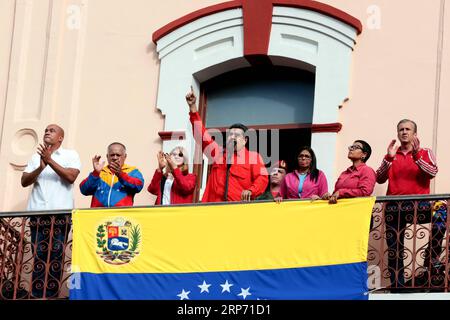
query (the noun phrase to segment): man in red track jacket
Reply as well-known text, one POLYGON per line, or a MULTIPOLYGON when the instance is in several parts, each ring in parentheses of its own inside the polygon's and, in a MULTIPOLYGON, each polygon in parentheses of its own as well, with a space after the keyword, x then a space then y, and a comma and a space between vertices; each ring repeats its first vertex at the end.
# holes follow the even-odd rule
POLYGON ((436 175, 438 170, 433 152, 427 148, 421 148, 419 140, 417 136, 417 126, 413 121, 405 119, 400 122, 397 127, 398 135, 401 145, 395 146, 397 140, 392 140, 388 147, 388 152, 377 172, 377 182, 381 184, 389 180, 387 195, 399 195, 426 194, 430 194, 430 182, 436 175))
MULTIPOLYGON (((403 119, 398 123, 397 128, 398 138, 400 142, 400 146, 396 146, 396 140, 392 140, 388 147, 387 154, 384 158, 381 165, 377 171, 377 182, 381 184, 389 180, 388 185, 387 195, 399 195, 430 194, 430 182, 436 175, 438 170, 433 152, 427 148, 421 148, 419 140, 417 136, 417 126, 415 122, 407 119, 403 119)), ((411 201, 402 201, 401 204, 393 201, 386 203, 385 211, 386 235, 389 253, 388 258, 389 269, 392 287, 400 287, 404 286, 404 267, 403 258, 405 229, 407 224, 416 221, 419 223, 429 223, 431 220, 431 204, 427 201, 422 201, 418 203, 417 212, 414 212, 414 203, 411 201)))
POLYGON ((236 124, 231 126, 227 135, 227 147, 223 148, 213 140, 204 127, 196 106, 196 97, 191 88, 191 92, 186 95, 186 100, 190 109, 190 120, 192 124, 195 138, 197 143, 201 143, 203 152, 208 158, 212 166, 208 179, 202 202, 241 201, 250 201, 261 195, 265 190, 268 184, 268 174, 261 157, 257 152, 249 151, 245 146, 249 138, 245 136, 247 129, 243 124, 236 124))

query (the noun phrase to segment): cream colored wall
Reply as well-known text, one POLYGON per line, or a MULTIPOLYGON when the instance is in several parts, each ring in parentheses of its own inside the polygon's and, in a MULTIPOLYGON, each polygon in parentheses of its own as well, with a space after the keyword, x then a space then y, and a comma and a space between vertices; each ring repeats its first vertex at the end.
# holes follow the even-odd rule
MULTIPOLYGON (((141 0, 124 1, 114 0, 0 0, 0 122, 1 128, 0 163, 0 174, 2 181, 0 188, 0 211, 24 210, 30 189, 24 189, 19 185, 22 171, 35 148, 35 144, 42 139, 43 130, 48 123, 57 122, 67 131, 63 147, 75 149, 79 152, 83 166, 81 173, 76 182, 75 199, 77 207, 88 207, 91 199, 83 196, 78 192, 78 184, 91 170, 91 158, 96 152, 105 155, 106 144, 118 140, 128 145, 128 163, 138 166, 146 178, 146 188, 156 165, 156 152, 162 147, 157 131, 162 130, 164 120, 156 107, 156 92, 158 81, 158 61, 151 38, 154 31, 169 21, 194 10, 218 2, 211 1, 166 1, 155 7, 155 1, 141 0)), ((145 205, 153 203, 155 199, 144 189, 135 199, 135 205, 145 205)))
MULTIPOLYGON (((76 182, 76 206, 89 207, 90 198, 81 196, 77 186, 91 169, 91 157, 96 153, 105 154, 106 145, 114 140, 122 141, 128 148, 128 163, 140 167, 146 179, 145 189, 156 166, 155 154, 162 145, 157 132, 162 130, 164 120, 156 106, 159 64, 151 38, 153 32, 170 21, 195 10, 221 1, 202 1, 168 0, 160 2, 145 0, 0 0, 0 174, 2 181, 0 188, 0 211, 24 210, 29 191, 20 186, 20 174, 41 138, 44 126, 51 122, 60 123, 66 130, 65 148, 75 148, 80 154, 83 166, 80 176, 76 182), (81 13, 79 21, 76 11, 79 7, 81 13)), ((337 167, 339 172, 348 166, 345 147, 356 138, 366 139, 375 150, 369 164, 376 168, 381 160, 388 142, 395 137, 395 124, 400 118, 407 117, 417 120, 423 146, 431 146, 433 141, 433 116, 436 88, 436 75, 439 20, 439 0, 422 5, 421 1, 395 0, 322 0, 359 18, 365 27, 358 39, 353 56, 350 97, 339 113, 344 128, 338 136, 338 146, 342 153, 337 155, 337 167), (375 3, 381 10, 381 30, 370 30, 367 26, 367 8, 375 3)), ((436 183, 436 192, 450 192, 450 152, 446 146, 446 121, 449 117, 450 93, 442 88, 450 88, 450 60, 449 56, 450 8, 447 4, 443 61, 442 65, 437 153, 440 170, 436 183)), ((151 204, 154 200, 145 190, 136 196, 136 205, 151 204)), ((385 186, 378 186, 375 193, 383 195, 385 186)))
POLYGON ((444 37, 442 55, 439 102, 439 118, 437 130, 438 143, 437 148, 437 154, 439 158, 440 166, 439 178, 436 181, 436 192, 450 192, 450 150, 449 146, 450 136, 449 132, 450 110, 450 4, 448 0, 446 3, 444 31, 444 37))
MULTIPOLYGON (((338 168, 345 169, 348 165, 346 146, 356 139, 368 140, 373 149, 373 155, 368 164, 376 170, 381 162, 390 140, 396 138, 395 126, 400 119, 411 118, 418 123, 418 133, 422 146, 433 147, 433 122, 436 86, 436 72, 440 5, 440 1, 430 1, 425 5, 419 1, 398 0, 394 1, 385 0, 335 1, 325 1, 361 19, 364 29, 357 42, 353 56, 350 97, 341 110, 340 117, 343 128, 337 142, 341 146, 342 154, 338 156, 338 168), (381 17, 380 29, 370 29, 367 22, 372 16, 366 11, 372 4, 380 7, 381 17)), ((450 193, 450 151, 445 146, 448 139, 442 129, 441 124, 438 139, 437 159, 440 170, 436 179, 436 193, 450 193)), ((443 78, 441 84, 441 98, 439 106, 440 116, 440 123, 445 125, 445 112, 448 120, 449 98, 448 93, 449 83, 450 70, 448 58, 446 58, 446 69, 443 65, 443 78)), ((376 185, 375 194, 384 195, 388 184, 376 185)), ((450 9, 447 4, 446 28, 448 53, 448 39, 450 18, 448 13, 450 9)))

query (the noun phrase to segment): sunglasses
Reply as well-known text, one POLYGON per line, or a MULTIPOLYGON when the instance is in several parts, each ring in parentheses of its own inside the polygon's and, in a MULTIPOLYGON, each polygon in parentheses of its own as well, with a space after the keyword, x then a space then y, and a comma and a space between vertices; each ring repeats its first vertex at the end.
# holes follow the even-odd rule
POLYGON ((353 151, 358 149, 363 150, 363 148, 361 146, 357 145, 352 145, 348 147, 349 151, 353 151))
POLYGON ((172 153, 171 154, 171 155, 181 157, 183 157, 183 153, 181 152, 178 153, 174 152, 172 153))

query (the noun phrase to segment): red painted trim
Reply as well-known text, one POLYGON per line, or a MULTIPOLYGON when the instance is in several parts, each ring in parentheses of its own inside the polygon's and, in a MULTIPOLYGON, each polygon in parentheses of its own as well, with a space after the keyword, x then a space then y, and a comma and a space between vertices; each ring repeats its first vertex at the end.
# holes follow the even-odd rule
POLYGON ((264 0, 243 0, 244 42, 244 56, 255 56, 253 55, 267 56, 269 46, 272 23, 273 8, 272 1, 264 0))
MULTIPOLYGON (((315 124, 299 123, 297 124, 277 124, 255 125, 247 125, 248 129, 260 130, 265 129, 269 130, 276 129, 280 130, 287 129, 311 129, 311 133, 331 132, 335 133, 339 132, 342 128, 342 123, 315 124)), ((224 132, 229 128, 227 127, 219 127, 214 129, 219 131, 224 132)), ((206 129, 211 129, 210 127, 206 129)))
POLYGON ((179 28, 191 22, 203 17, 214 14, 219 12, 242 7, 242 0, 234 0, 206 7, 193 12, 173 21, 154 32, 152 37, 152 41, 156 44, 156 42, 166 35, 179 28))
POLYGON ((157 133, 163 141, 176 140, 182 140, 186 139, 185 132, 183 131, 161 131, 157 133), (172 139, 176 137, 179 139, 172 139))
POLYGON ((311 132, 314 133, 319 133, 332 132, 336 133, 340 132, 342 128, 342 124, 340 123, 331 123, 327 124, 313 124, 311 128, 311 132))
MULTIPOLYGON (((310 124, 267 124, 263 125, 246 125, 248 129, 261 130, 267 129, 268 130, 277 129, 281 130, 284 129, 308 129, 312 127, 312 125, 310 124)), ((229 127, 218 127, 216 128, 207 128, 208 131, 208 129, 212 129, 217 130, 221 132, 225 132, 228 128, 229 127)))
POLYGON ((359 35, 362 31, 362 23, 356 18, 332 6, 315 1, 309 0, 233 0, 204 8, 193 12, 173 21, 154 32, 151 39, 155 43, 163 37, 175 30, 200 18, 220 12, 232 9, 240 8, 244 8, 244 30, 245 36, 252 31, 250 39, 245 37, 245 49, 246 54, 262 54, 263 50, 267 55, 267 50, 264 49, 269 40, 268 35, 270 36, 271 23, 266 22, 270 11, 270 19, 272 12, 272 8, 268 9, 268 5, 275 6, 284 6, 307 9, 327 15, 343 22, 355 28, 359 35), (263 19, 265 23, 263 30, 257 29, 254 31, 255 26, 260 24, 258 20, 263 19), (257 10, 254 12, 249 12, 253 10, 257 10), (266 32, 269 28, 269 33, 266 32), (245 10, 247 8, 252 10, 245 10), (247 34, 245 32, 247 27, 247 34))

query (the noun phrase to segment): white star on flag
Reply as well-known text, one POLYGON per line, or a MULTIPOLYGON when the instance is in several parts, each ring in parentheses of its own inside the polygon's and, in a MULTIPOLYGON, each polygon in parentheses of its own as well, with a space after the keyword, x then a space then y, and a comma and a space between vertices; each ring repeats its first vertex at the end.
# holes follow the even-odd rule
POLYGON ((241 293, 237 295, 239 296, 242 296, 244 300, 245 300, 247 296, 251 295, 251 293, 249 291, 250 287, 249 287, 246 289, 241 288, 241 293))
POLYGON ((200 293, 206 292, 205 291, 209 293, 209 288, 211 285, 212 284, 207 284, 204 280, 203 283, 200 285, 197 286, 201 289, 200 293))
POLYGON ((220 284, 220 285, 223 289, 222 288, 222 293, 226 291, 231 293, 230 288, 232 285, 233 287, 233 284, 229 284, 227 279, 226 282, 224 284, 220 284))
POLYGON ((188 295, 190 294, 190 291, 185 292, 183 288, 182 291, 182 292, 176 296, 180 297, 180 300, 189 299, 188 295))

